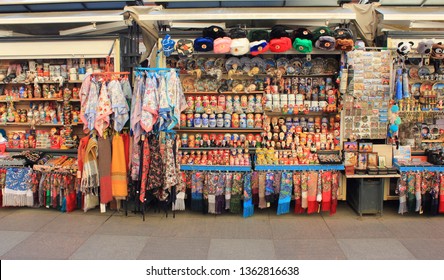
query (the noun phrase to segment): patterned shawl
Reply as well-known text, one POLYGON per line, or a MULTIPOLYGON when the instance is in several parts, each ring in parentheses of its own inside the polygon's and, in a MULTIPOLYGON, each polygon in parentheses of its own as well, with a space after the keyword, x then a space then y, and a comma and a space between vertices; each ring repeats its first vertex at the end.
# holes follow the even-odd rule
POLYGON ((96 112, 97 108, 99 96, 99 85, 96 81, 91 81, 90 90, 87 98, 85 103, 87 104, 83 107, 85 107, 84 118, 86 120, 85 124, 86 124, 88 129, 91 131, 94 129, 97 111, 96 112))
POLYGON ((332 189, 331 194, 332 192, 331 200, 331 204, 330 215, 332 215, 336 213, 337 205, 338 192, 339 188, 339 183, 340 177, 341 175, 339 171, 334 171, 332 175, 332 189))
POLYGON ((254 212, 253 198, 252 193, 252 188, 251 184, 252 174, 250 173, 246 173, 244 177, 244 181, 243 202, 243 217, 245 218, 253 216, 254 212))
POLYGON ((407 212, 407 204, 406 200, 407 200, 406 194, 407 190, 407 175, 406 171, 401 173, 401 177, 402 178, 398 179, 398 183, 399 203, 399 207, 398 212, 399 214, 403 214, 407 212))
POLYGON ((4 207, 9 206, 19 206, 17 207, 25 206, 32 207, 33 203, 32 182, 31 174, 32 176, 32 168, 21 168, 11 167, 6 169, 6 173, 5 186, 2 199, 2 203, 4 207))
MULTIPOLYGON (((416 204, 415 211, 418 212, 420 211, 421 207, 421 193, 422 177, 422 173, 420 172, 416 172, 415 177, 415 190, 416 204)), ((444 209, 444 204, 442 206, 444 209)))
POLYGON ((80 89, 79 92, 80 101, 81 105, 79 117, 82 122, 83 122, 85 131, 88 127, 88 120, 85 115, 86 107, 87 109, 87 104, 88 96, 90 91, 91 81, 90 73, 88 73, 83 81, 80 89))
POLYGON ((114 130, 118 132, 122 130, 129 118, 129 108, 124 95, 120 82, 116 80, 112 80, 108 85, 112 107, 114 126, 114 130))
POLYGON ((230 209, 231 201, 231 193, 233 181, 233 173, 228 173, 226 176, 225 194, 225 209, 228 210, 230 209))
POLYGON ((221 174, 220 173, 219 178, 216 188, 216 203, 215 210, 216 214, 221 214, 223 211, 225 207, 225 198, 224 191, 226 183, 226 180, 227 174, 221 174))
POLYGON ((293 177, 291 172, 282 172, 281 177, 280 184, 281 182, 280 188, 278 205, 277 214, 279 215, 289 213, 290 211, 291 194, 292 194, 293 177))
POLYGON ((233 178, 233 182, 231 192, 230 208, 230 212, 238 214, 241 213, 241 198, 243 190, 242 191, 243 185, 243 175, 245 174, 239 173, 234 173, 233 178))
POLYGON ((302 207, 302 199, 301 178, 302 172, 294 172, 293 177, 294 192, 295 200, 295 212, 296 214, 300 214, 304 212, 304 210, 302 207))
POLYGON ((408 211, 411 212, 415 212, 416 204, 415 185, 416 187, 416 177, 414 172, 409 172, 407 175, 407 201, 408 211))
POLYGON ((110 115, 112 114, 112 110, 110 97, 108 89, 105 83, 103 83, 100 90, 100 93, 96 109, 97 114, 96 116, 95 123, 94 127, 95 127, 100 137, 102 137, 104 130, 109 127, 110 121, 110 115))
POLYGON ((158 118, 159 102, 158 98, 157 81, 156 75, 152 74, 148 74, 146 79, 145 90, 142 96, 142 104, 141 119, 140 123, 145 132, 149 132, 153 129, 153 125, 157 122, 158 118))
POLYGON ((310 171, 308 177, 308 183, 307 181, 308 187, 308 193, 307 197, 308 205, 307 213, 310 214, 315 213, 318 209, 316 198, 318 186, 318 172, 312 171, 310 171))
POLYGON ((191 193, 191 210, 193 211, 197 211, 201 212, 203 209, 203 198, 204 178, 204 173, 200 172, 195 172, 192 174, 191 193))
POLYGON ((332 192, 331 194, 332 188, 332 171, 327 171, 322 173, 322 211, 330 211, 331 207, 331 202, 332 192))
POLYGON ((261 209, 267 208, 267 203, 265 197, 266 179, 266 173, 264 172, 260 172, 259 175, 259 203, 258 207, 261 209))
POLYGON ((93 192, 98 195, 99 180, 98 167, 97 157, 98 151, 98 143, 95 137, 91 137, 88 142, 85 152, 85 156, 84 161, 82 178, 81 185, 81 192, 93 192))

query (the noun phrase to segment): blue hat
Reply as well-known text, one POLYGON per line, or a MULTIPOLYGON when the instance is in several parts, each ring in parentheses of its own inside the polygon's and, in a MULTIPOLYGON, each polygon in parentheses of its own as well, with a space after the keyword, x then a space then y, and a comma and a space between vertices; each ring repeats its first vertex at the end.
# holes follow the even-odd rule
POLYGON ((175 48, 175 41, 171 39, 170 35, 168 33, 161 42, 162 44, 162 49, 164 53, 165 56, 168 57, 172 54, 175 48))
POLYGON ((209 37, 199 37, 195 39, 194 43, 194 47, 195 51, 201 52, 205 52, 212 51, 213 49, 213 39, 209 37))

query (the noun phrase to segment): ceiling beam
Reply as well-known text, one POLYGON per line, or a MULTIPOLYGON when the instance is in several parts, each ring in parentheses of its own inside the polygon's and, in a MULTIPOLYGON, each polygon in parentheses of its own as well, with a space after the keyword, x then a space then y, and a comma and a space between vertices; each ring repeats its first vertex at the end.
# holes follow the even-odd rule
POLYGON ((124 0, 73 0, 1 0, 0 2, 0 6, 3 5, 23 5, 44 4, 53 4, 67 3, 94 2, 123 2, 124 0))
POLYGON ((83 11, 55 12, 31 13, 12 13, 0 14, 0 22, 2 25, 13 24, 34 24, 57 23, 80 23, 85 22, 89 23, 96 22, 109 22, 122 21, 123 19, 122 10, 111 10, 109 11, 83 11))

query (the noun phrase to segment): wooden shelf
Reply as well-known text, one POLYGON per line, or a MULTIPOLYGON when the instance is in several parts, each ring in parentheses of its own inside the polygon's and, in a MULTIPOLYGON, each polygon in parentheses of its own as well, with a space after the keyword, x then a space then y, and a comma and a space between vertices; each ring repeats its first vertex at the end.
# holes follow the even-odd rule
MULTIPOLYGON (((35 83, 33 82, 27 84, 24 82, 20 82, 12 83, 14 82, 8 83, 0 82, 0 84, 5 85, 32 85, 35 83)), ((70 80, 66 81, 66 80, 62 83, 64 84, 69 83, 67 84, 72 84, 81 83, 84 81, 80 80, 70 80)), ((60 84, 60 82, 52 81, 48 81, 44 82, 40 82, 37 84, 60 84)))
POLYGON ((65 153, 74 154, 78 152, 78 149, 52 149, 34 148, 25 148, 27 149, 21 148, 8 148, 7 147, 6 152, 21 152, 26 150, 33 151, 38 151, 48 153, 65 153))
POLYGON ((427 113, 440 114, 444 114, 444 110, 430 110, 426 111, 399 111, 399 114, 412 113, 427 113))
POLYGON ((421 140, 422 143, 443 143, 444 141, 442 140, 421 140))
MULTIPOLYGON (((61 127, 66 125, 59 123, 56 124, 50 123, 37 124, 33 125, 30 123, 11 122, 10 122, 6 122, 8 123, 0 123, 0 125, 13 126, 24 126, 47 127, 61 127)), ((82 123, 78 123, 74 124, 73 122, 72 126, 79 126, 84 124, 82 123)))
POLYGON ((357 178, 391 178, 399 178, 400 176, 399 174, 395 174, 379 175, 358 174, 353 174, 355 175, 346 175, 344 176, 348 179, 357 178))
POLYGON ((279 112, 275 112, 265 111, 265 113, 264 114, 268 116, 302 116, 300 117, 307 116, 314 116, 331 115, 335 115, 339 113, 338 111, 331 112, 327 112, 321 111, 317 112, 311 111, 307 113, 289 114, 279 112))
POLYGON ((183 151, 192 150, 190 151, 197 150, 223 150, 240 149, 246 149, 251 150, 253 151, 257 149, 256 147, 246 147, 248 148, 242 147, 180 147, 179 150, 185 150, 183 151))
MULTIPOLYGON (((46 102, 52 101, 63 102, 64 100, 60 98, 19 98, 21 99, 4 100, 0 100, 0 102, 6 102, 4 103, 13 102, 37 102, 41 101, 46 102)), ((80 102, 80 99, 70 99, 70 102, 80 102)))
POLYGON ((263 128, 206 128, 200 127, 202 128, 190 127, 181 127, 176 131, 181 132, 201 132, 199 133, 206 132, 254 132, 263 132, 263 128))
POLYGON ((216 91, 204 91, 200 92, 184 92, 184 94, 193 95, 210 94, 216 95, 220 94, 227 95, 240 95, 257 94, 262 94, 265 92, 263 91, 242 92, 238 93, 228 91, 220 92, 220 93, 216 91))
POLYGON ((331 77, 339 74, 337 73, 334 73, 330 74, 316 74, 300 75, 284 75, 281 77, 289 77, 287 78, 296 77, 302 78, 319 77, 331 77))

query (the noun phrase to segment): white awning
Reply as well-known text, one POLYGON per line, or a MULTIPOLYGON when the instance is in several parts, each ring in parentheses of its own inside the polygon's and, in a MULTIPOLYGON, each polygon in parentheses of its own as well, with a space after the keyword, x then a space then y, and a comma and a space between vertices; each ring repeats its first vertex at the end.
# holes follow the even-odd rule
POLYGON ((121 21, 123 20, 122 11, 120 10, 112 10, 110 11, 89 11, 67 12, 53 12, 31 13, 10 13, 0 14, 0 25, 17 24, 31 24, 64 23, 73 23, 112 22, 121 21))
POLYGON ((376 10, 381 14, 384 21, 444 21, 444 7, 378 7, 376 10))

